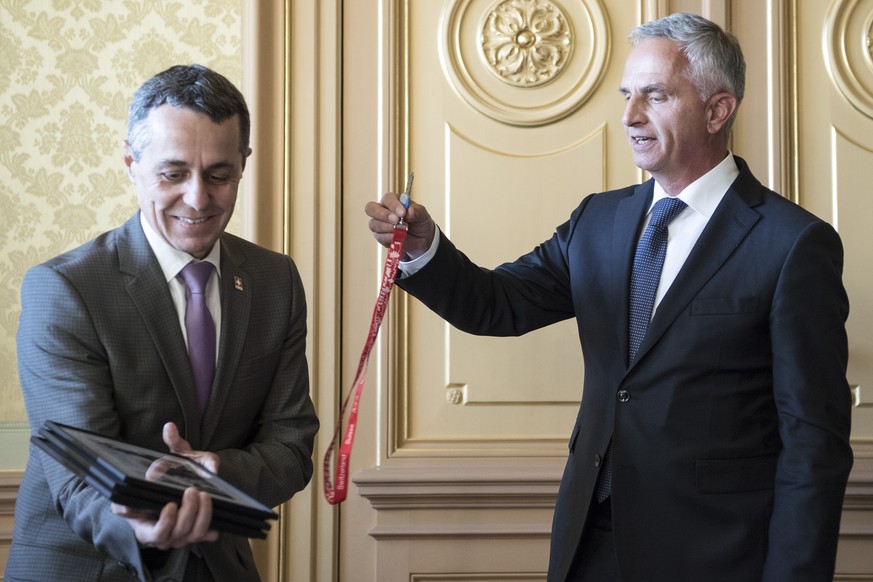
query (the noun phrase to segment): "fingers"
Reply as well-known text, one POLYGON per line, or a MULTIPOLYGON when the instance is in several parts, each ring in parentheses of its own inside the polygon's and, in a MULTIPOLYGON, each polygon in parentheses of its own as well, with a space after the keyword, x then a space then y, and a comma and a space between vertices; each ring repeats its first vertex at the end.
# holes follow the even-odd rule
POLYGON ((162 435, 165 443, 168 447, 171 453, 187 457, 202 465, 210 471, 217 474, 220 460, 217 454, 203 451, 195 451, 186 440, 182 438, 175 423, 168 422, 164 425, 162 435))
POLYGON ((403 218, 408 226, 408 235, 405 250, 406 255, 414 258, 428 249, 435 236, 436 227, 426 208, 413 200, 408 209, 404 207, 396 193, 386 193, 379 202, 370 202, 365 205, 365 214, 370 217, 368 225, 375 239, 382 245, 386 247, 390 246, 394 229, 399 220, 403 218))
POLYGON ((125 518, 131 525, 140 544, 146 547, 153 547, 163 550, 179 548, 203 541, 214 541, 218 539, 218 532, 210 529, 212 514, 212 501, 209 494, 190 487, 184 492, 180 506, 173 502, 166 504, 162 509, 157 519, 137 510, 113 504, 112 511, 125 518))
POLYGON ((400 218, 406 215, 406 210, 400 202, 396 193, 389 193, 383 196, 381 202, 368 202, 365 207, 365 214, 370 217, 368 225, 374 237, 380 244, 386 247, 390 246, 392 236, 395 225, 399 222, 400 218))
POLYGON ((153 547, 165 550, 173 547, 171 534, 176 521, 178 507, 176 503, 172 502, 165 505, 157 516, 153 514, 148 514, 140 510, 117 504, 112 504, 111 508, 113 513, 125 519, 132 528, 139 544, 145 547, 153 547))
POLYGON ((182 438, 176 425, 172 422, 168 422, 164 424, 162 436, 165 443, 169 448, 170 452, 183 455, 189 453, 193 450, 188 442, 182 438))
POLYGON ((190 455, 192 459, 213 473, 217 474, 218 473, 220 458, 216 453, 196 451, 190 455))
POLYGON ((197 455, 194 460, 196 461, 205 467, 210 471, 218 475, 218 464, 221 459, 214 453, 210 453, 204 452, 197 455))
POLYGON ((381 200, 377 203, 373 202, 368 203, 367 207, 374 212, 372 214, 368 213, 372 218, 386 222, 392 225, 396 224, 399 219, 406 216, 407 210, 401 202, 398 193, 390 192, 382 196, 381 200))
POLYGON ((142 510, 115 503, 111 503, 111 511, 115 514, 126 519, 131 520, 133 519, 145 521, 153 521, 158 518, 158 513, 154 511, 142 510))
POLYGON ((145 478, 148 480, 156 481, 172 470, 180 466, 180 462, 174 457, 165 456, 158 459, 150 464, 145 473, 145 478))
MULTIPOLYGON (((218 537, 218 532, 210 529, 212 514, 212 499, 208 493, 197 491, 198 501, 198 509, 191 530, 187 535, 199 541, 215 541, 218 537)), ((197 490, 192 488, 191 490, 197 490)))
POLYGON ((174 548, 178 548, 201 541, 206 541, 211 532, 209 528, 212 516, 212 502, 208 493, 198 491, 195 487, 189 487, 183 494, 182 506, 177 511, 175 521, 172 525, 169 536, 165 543, 174 548))
POLYGON ((179 547, 173 544, 172 532, 176 522, 179 509, 177 503, 168 503, 162 509, 158 519, 151 528, 147 526, 143 528, 147 535, 149 542, 144 545, 156 547, 163 550, 179 547))

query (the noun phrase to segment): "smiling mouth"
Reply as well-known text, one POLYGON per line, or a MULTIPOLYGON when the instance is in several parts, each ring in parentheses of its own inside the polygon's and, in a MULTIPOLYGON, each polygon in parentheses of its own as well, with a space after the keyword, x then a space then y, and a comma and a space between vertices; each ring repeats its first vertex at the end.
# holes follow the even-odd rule
POLYGON ((642 137, 632 137, 631 140, 638 144, 644 144, 652 140, 650 139, 652 138, 642 137))
POLYGON ((208 217, 198 218, 177 217, 178 220, 186 224, 193 225, 199 224, 204 222, 208 220, 208 217))

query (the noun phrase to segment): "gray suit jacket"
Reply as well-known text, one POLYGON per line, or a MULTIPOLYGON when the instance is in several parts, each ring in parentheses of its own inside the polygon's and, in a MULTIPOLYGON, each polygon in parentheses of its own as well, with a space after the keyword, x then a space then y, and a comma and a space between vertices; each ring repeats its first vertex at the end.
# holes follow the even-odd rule
MULTIPOLYGON (((222 235, 221 272, 222 325, 215 384, 203 419, 198 412, 192 373, 178 317, 161 270, 135 214, 125 225, 28 271, 22 286, 22 311, 17 338, 19 373, 30 425, 35 432, 48 418, 158 450, 166 450, 161 437, 163 423, 173 420, 194 449, 216 452, 220 458, 219 475, 269 507, 278 505, 306 486, 313 471, 311 454, 318 423, 310 397, 305 353, 306 315, 303 285, 291 259, 228 234, 222 235)), ((5 580, 78 580, 183 579, 189 550, 143 555, 128 523, 111 513, 107 500, 33 446, 16 506, 14 535, 5 580)), ((199 544, 195 550, 216 580, 258 580, 247 539, 223 533, 218 542, 199 544)))

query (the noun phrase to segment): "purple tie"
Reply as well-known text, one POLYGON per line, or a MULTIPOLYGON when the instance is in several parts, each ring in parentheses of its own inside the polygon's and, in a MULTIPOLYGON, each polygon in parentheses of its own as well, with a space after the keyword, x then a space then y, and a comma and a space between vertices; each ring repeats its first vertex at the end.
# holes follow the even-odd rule
POLYGON ((189 357, 193 372, 200 413, 204 412, 209 398, 215 374, 216 334, 214 321, 206 304, 206 286, 213 269, 212 263, 204 261, 190 263, 183 268, 179 275, 187 286, 187 299, 185 321, 187 333, 189 357))
MULTIPOLYGON (((650 222, 639 242, 636 250, 631 277, 629 300, 629 333, 628 364, 633 360, 646 332, 652 316, 654 301, 666 253, 669 224, 687 205, 679 199, 667 197, 660 200, 655 204, 650 222)), ((602 503, 611 494, 612 484, 612 451, 611 442, 604 457, 600 475, 596 487, 597 500, 602 503)))

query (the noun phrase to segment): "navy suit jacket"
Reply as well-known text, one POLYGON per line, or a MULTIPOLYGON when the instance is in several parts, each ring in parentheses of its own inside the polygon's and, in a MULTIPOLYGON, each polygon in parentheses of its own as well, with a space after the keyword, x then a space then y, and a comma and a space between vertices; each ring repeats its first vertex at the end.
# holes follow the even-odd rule
POLYGON ((842 245, 833 227, 761 185, 740 158, 735 158, 741 172, 724 197, 660 305, 633 362, 628 365, 628 283, 637 237, 653 195, 653 182, 588 196, 551 238, 517 260, 491 270, 478 268, 443 236, 435 257, 419 272, 397 283, 459 329, 475 334, 514 336, 572 317, 576 319, 585 363, 581 406, 569 442, 569 455, 555 507, 548 581, 564 582, 580 539, 604 454, 612 439, 613 480, 612 507, 616 553, 623 582, 665 582, 832 581, 843 496, 852 463, 850 442, 850 392, 846 381, 848 300, 841 281, 842 245))
MULTIPOLYGON (((312 475, 311 452, 318 423, 310 397, 305 349, 306 309, 302 282, 291 259, 228 234, 221 236, 221 333, 215 381, 203 418, 198 412, 192 373, 178 316, 163 273, 145 237, 137 214, 121 227, 28 271, 22 286, 22 310, 17 339, 19 373, 29 421, 34 433, 48 418, 157 450, 167 450, 161 436, 163 423, 173 420, 194 449, 212 451, 220 457, 219 475, 268 506, 277 506, 305 487, 312 475)), ((14 534, 5 580, 64 580, 101 581, 139 579, 182 579, 189 551, 179 550, 155 557, 161 568, 152 568, 141 552, 129 524, 109 511, 109 501, 33 446, 16 505, 14 534)), ((217 580, 258 580, 248 539, 223 533, 218 542, 199 544, 196 550, 217 580)))

